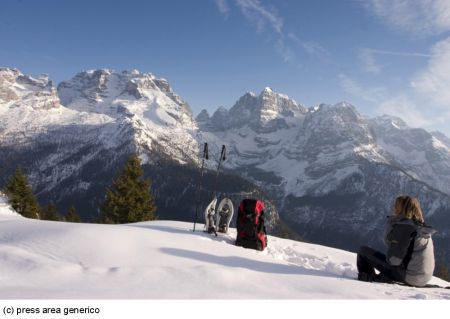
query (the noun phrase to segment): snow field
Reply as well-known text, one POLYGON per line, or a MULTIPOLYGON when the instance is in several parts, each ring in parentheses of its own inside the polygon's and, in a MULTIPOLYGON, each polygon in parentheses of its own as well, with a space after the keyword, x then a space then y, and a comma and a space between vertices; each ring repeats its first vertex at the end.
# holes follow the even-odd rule
MULTIPOLYGON (((15 215, 5 202, 0 203, 0 299, 19 299, 28 298, 51 299, 312 299, 450 299, 450 291, 442 289, 423 289, 393 285, 356 282, 356 254, 346 251, 269 236, 267 250, 260 252, 234 246, 235 229, 230 229, 230 234, 221 234, 217 237, 201 232, 202 224, 194 234, 191 223, 168 221, 157 221, 123 225, 80 224, 32 220, 15 215)), ((449 285, 441 280, 433 278, 432 283, 449 285)))

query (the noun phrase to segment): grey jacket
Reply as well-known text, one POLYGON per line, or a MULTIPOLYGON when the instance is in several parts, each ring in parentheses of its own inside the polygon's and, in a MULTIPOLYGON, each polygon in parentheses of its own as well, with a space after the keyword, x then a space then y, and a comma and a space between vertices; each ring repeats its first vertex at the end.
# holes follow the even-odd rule
POLYGON ((400 218, 396 216, 391 216, 388 220, 385 232, 385 242, 388 248, 386 256, 387 262, 393 266, 399 266, 405 270, 405 282, 414 286, 424 286, 432 277, 435 265, 433 241, 431 237, 436 231, 428 225, 416 223, 410 219, 400 218))

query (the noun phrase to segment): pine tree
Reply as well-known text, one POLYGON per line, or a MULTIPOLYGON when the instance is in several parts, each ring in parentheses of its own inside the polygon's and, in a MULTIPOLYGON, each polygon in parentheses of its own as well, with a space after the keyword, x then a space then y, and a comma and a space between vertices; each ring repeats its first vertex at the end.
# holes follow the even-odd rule
POLYGON ((450 273, 448 267, 446 267, 444 260, 441 260, 439 264, 439 266, 436 272, 435 276, 447 281, 449 281, 450 279, 450 273))
POLYGON ((52 202, 50 202, 45 208, 41 209, 41 213, 40 216, 42 220, 60 221, 61 220, 60 216, 57 211, 57 209, 54 203, 52 202))
POLYGON ((81 218, 80 217, 77 213, 75 208, 73 207, 75 206, 71 206, 68 211, 68 212, 65 216, 65 221, 70 222, 80 223, 81 222, 81 218))
POLYGON ((11 205, 18 213, 25 217, 30 218, 39 219, 39 215, 40 209, 39 205, 33 193, 32 189, 29 185, 26 177, 23 173, 19 166, 10 178, 3 190, 8 197, 11 205))
POLYGON ((128 223, 152 220, 156 219, 155 213, 156 207, 153 196, 151 192, 151 181, 148 179, 143 179, 143 171, 141 167, 140 161, 137 155, 133 155, 127 162, 113 183, 111 187, 106 190, 106 199, 101 208, 104 221, 107 223, 128 223))

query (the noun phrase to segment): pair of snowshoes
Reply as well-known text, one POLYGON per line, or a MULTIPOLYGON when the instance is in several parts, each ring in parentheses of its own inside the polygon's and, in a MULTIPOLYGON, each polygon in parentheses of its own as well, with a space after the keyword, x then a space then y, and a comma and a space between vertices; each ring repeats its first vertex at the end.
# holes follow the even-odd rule
POLYGON ((209 233, 214 233, 217 237, 217 232, 227 233, 234 213, 233 203, 229 198, 225 198, 221 200, 216 211, 217 198, 215 197, 207 207, 206 206, 205 213, 205 230, 209 233))

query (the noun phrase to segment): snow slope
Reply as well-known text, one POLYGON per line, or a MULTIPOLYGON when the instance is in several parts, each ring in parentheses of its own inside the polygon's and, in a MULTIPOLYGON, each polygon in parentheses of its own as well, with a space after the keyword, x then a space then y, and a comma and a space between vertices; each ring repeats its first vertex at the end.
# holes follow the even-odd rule
MULTIPOLYGON (((78 224, 32 220, 15 215, 2 199, 0 206, 0 299, 19 299, 28 298, 51 299, 108 299, 112 298, 129 299, 262 299, 450 299, 450 291, 442 289, 421 289, 396 285, 364 283, 354 280, 356 276, 355 254, 322 246, 270 237, 267 251, 259 252, 234 246, 235 229, 228 235, 220 235, 216 238, 202 232, 192 232, 190 223, 167 221, 158 221, 124 225, 78 224)), ((434 277, 432 283, 443 285, 449 284, 434 277)))

